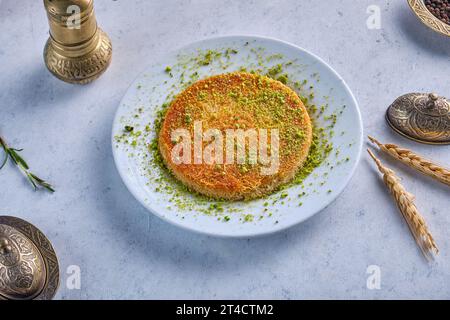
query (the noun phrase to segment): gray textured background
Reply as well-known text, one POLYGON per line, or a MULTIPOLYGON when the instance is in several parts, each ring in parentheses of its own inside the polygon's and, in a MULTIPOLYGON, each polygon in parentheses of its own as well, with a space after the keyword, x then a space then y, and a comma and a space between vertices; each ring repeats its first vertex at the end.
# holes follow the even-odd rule
POLYGON ((54 195, 32 191, 23 177, 10 165, 0 172, 0 214, 20 216, 36 224, 49 236, 60 258, 62 284, 57 296, 63 299, 98 298, 450 298, 450 207, 449 189, 392 162, 409 190, 417 196, 418 206, 425 216, 441 250, 436 264, 426 264, 373 167, 365 154, 353 179, 342 195, 327 209, 301 225, 274 236, 249 240, 226 240, 197 235, 176 228, 152 216, 130 195, 117 174, 111 154, 110 133, 114 113, 121 98, 132 81, 155 57, 175 48, 206 37, 241 33, 271 36, 297 44, 322 57, 344 77, 359 101, 366 131, 384 141, 396 142, 416 150, 443 163, 450 164, 449 147, 434 147, 418 145, 395 135, 387 128, 383 117, 385 109, 398 95, 414 91, 434 91, 450 97, 449 79, 450 40, 426 29, 413 15, 405 1, 346 0, 334 1, 277 0, 245 1, 166 1, 96 0, 96 10, 99 24, 112 38, 114 49, 113 63, 105 75, 89 86, 73 86, 58 81, 47 72, 43 63, 42 51, 49 32, 42 1, 3 0, 0 5, 0 129, 12 145, 25 148, 24 154, 34 170, 54 183, 58 189, 54 195), (82 290, 67 290, 66 285, 66 267, 79 264, 82 274, 82 290), (367 7, 373 3, 381 7, 382 27, 379 31, 366 28, 367 7), (366 268, 373 264, 381 267, 381 290, 367 290, 366 285, 366 268))

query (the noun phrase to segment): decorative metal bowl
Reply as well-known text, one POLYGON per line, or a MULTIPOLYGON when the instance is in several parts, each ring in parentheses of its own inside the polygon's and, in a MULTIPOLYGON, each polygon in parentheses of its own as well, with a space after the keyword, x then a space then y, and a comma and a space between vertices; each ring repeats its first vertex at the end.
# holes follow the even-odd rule
POLYGON ((386 115, 386 119, 388 123, 395 131, 408 138, 420 142, 430 144, 450 144, 450 101, 433 93, 429 94, 419 93, 411 93, 402 96, 395 100, 393 104, 388 109, 386 115))
POLYGON ((57 290, 59 282, 59 269, 57 257, 49 241, 41 231, 31 224, 21 219, 8 216, 0 216, 0 300, 45 300, 52 299, 57 290))
POLYGON ((436 32, 437 32, 450 37, 450 25, 442 21, 431 13, 427 8, 423 0, 408 0, 409 5, 419 19, 427 26, 436 32))

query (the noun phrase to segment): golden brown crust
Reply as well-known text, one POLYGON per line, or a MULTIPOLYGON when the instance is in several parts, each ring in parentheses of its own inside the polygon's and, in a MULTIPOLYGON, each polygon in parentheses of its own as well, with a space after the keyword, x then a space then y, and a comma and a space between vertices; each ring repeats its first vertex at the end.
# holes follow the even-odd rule
MULTIPOLYGON (((308 154, 312 139, 312 131, 311 122, 305 107, 296 93, 280 82, 263 76, 241 72, 219 75, 198 81, 179 94, 168 108, 159 136, 159 149, 166 165, 180 181, 190 188, 202 194, 215 198, 236 200, 257 198, 269 193, 281 185, 290 181, 304 162, 308 154), (177 142, 171 141, 171 133, 178 128, 187 128, 193 140, 193 123, 201 120, 204 131, 208 129, 219 129, 225 137, 225 129, 278 129, 280 133, 280 143, 279 168, 277 172, 271 175, 261 175, 261 164, 252 165, 226 164, 176 164, 172 161, 171 152, 177 142)), ((203 142, 203 148, 210 142, 203 142)))

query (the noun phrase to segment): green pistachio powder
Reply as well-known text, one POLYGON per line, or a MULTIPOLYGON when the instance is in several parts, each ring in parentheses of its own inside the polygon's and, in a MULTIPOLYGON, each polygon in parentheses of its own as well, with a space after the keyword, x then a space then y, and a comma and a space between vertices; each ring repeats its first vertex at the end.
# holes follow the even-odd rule
MULTIPOLYGON (((165 67, 164 71, 168 77, 176 80, 163 104, 156 108, 156 118, 154 123, 149 123, 144 126, 138 123, 144 112, 155 112, 155 107, 150 107, 147 111, 143 106, 136 109, 129 119, 121 119, 124 125, 122 133, 115 136, 116 146, 123 145, 130 158, 139 157, 144 174, 148 180, 147 186, 167 196, 169 204, 168 209, 176 208, 183 219, 185 213, 194 214, 200 213, 215 217, 219 220, 226 222, 236 218, 245 223, 252 222, 259 219, 272 217, 274 212, 279 210, 274 204, 294 204, 301 207, 303 203, 299 200, 308 195, 306 191, 302 191, 293 200, 285 190, 292 186, 300 186, 302 190, 311 190, 312 194, 318 192, 316 186, 324 187, 330 170, 341 164, 350 160, 348 157, 341 158, 339 149, 335 149, 330 140, 335 134, 334 128, 339 116, 343 113, 345 106, 333 114, 327 114, 328 104, 317 106, 314 102, 314 87, 305 80, 301 82, 291 81, 288 71, 301 70, 301 66, 295 61, 284 62, 283 56, 279 54, 268 56, 263 48, 251 48, 243 63, 246 67, 236 67, 232 61, 232 56, 237 55, 239 50, 232 48, 225 48, 221 50, 199 51, 195 54, 187 56, 178 56, 178 61, 175 65, 165 67), (223 72, 240 71, 261 74, 277 80, 287 85, 297 93, 305 105, 313 123, 313 139, 309 154, 303 166, 296 174, 294 179, 288 184, 281 187, 275 192, 265 197, 262 212, 248 214, 249 206, 244 210, 231 202, 212 199, 194 192, 177 180, 164 165, 158 147, 158 134, 167 109, 176 95, 199 79, 199 70, 213 67, 215 71, 219 67, 223 72), (315 174, 313 181, 305 185, 304 181, 314 170, 323 164, 329 169, 322 175, 315 174), (331 162, 330 154, 334 154, 334 163, 331 162), (323 125, 319 126, 319 120, 323 125)), ((318 74, 313 74, 315 81, 320 81, 318 74)), ((186 114, 186 122, 191 121, 186 114)), ((138 89, 142 89, 142 85, 138 85, 138 89)), ((327 190, 328 195, 333 191, 327 190)), ((249 42, 244 45, 249 47, 249 42)), ((151 88, 155 91, 156 87, 151 88)))

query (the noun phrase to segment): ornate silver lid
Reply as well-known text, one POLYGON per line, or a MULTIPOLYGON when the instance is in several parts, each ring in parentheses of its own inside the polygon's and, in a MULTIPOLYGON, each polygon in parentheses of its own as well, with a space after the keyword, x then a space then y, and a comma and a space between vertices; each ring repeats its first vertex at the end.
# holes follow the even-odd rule
POLYGON ((0 300, 27 300, 36 299, 40 300, 51 299, 56 292, 59 282, 59 271, 58 262, 54 251, 49 241, 36 227, 25 221, 14 217, 0 216, 0 300))
POLYGON ((443 97, 440 97, 434 93, 429 94, 415 93, 411 93, 402 96, 395 100, 393 104, 388 109, 386 115, 387 121, 392 128, 399 133, 408 138, 420 142, 430 144, 450 144, 450 102, 443 97))

